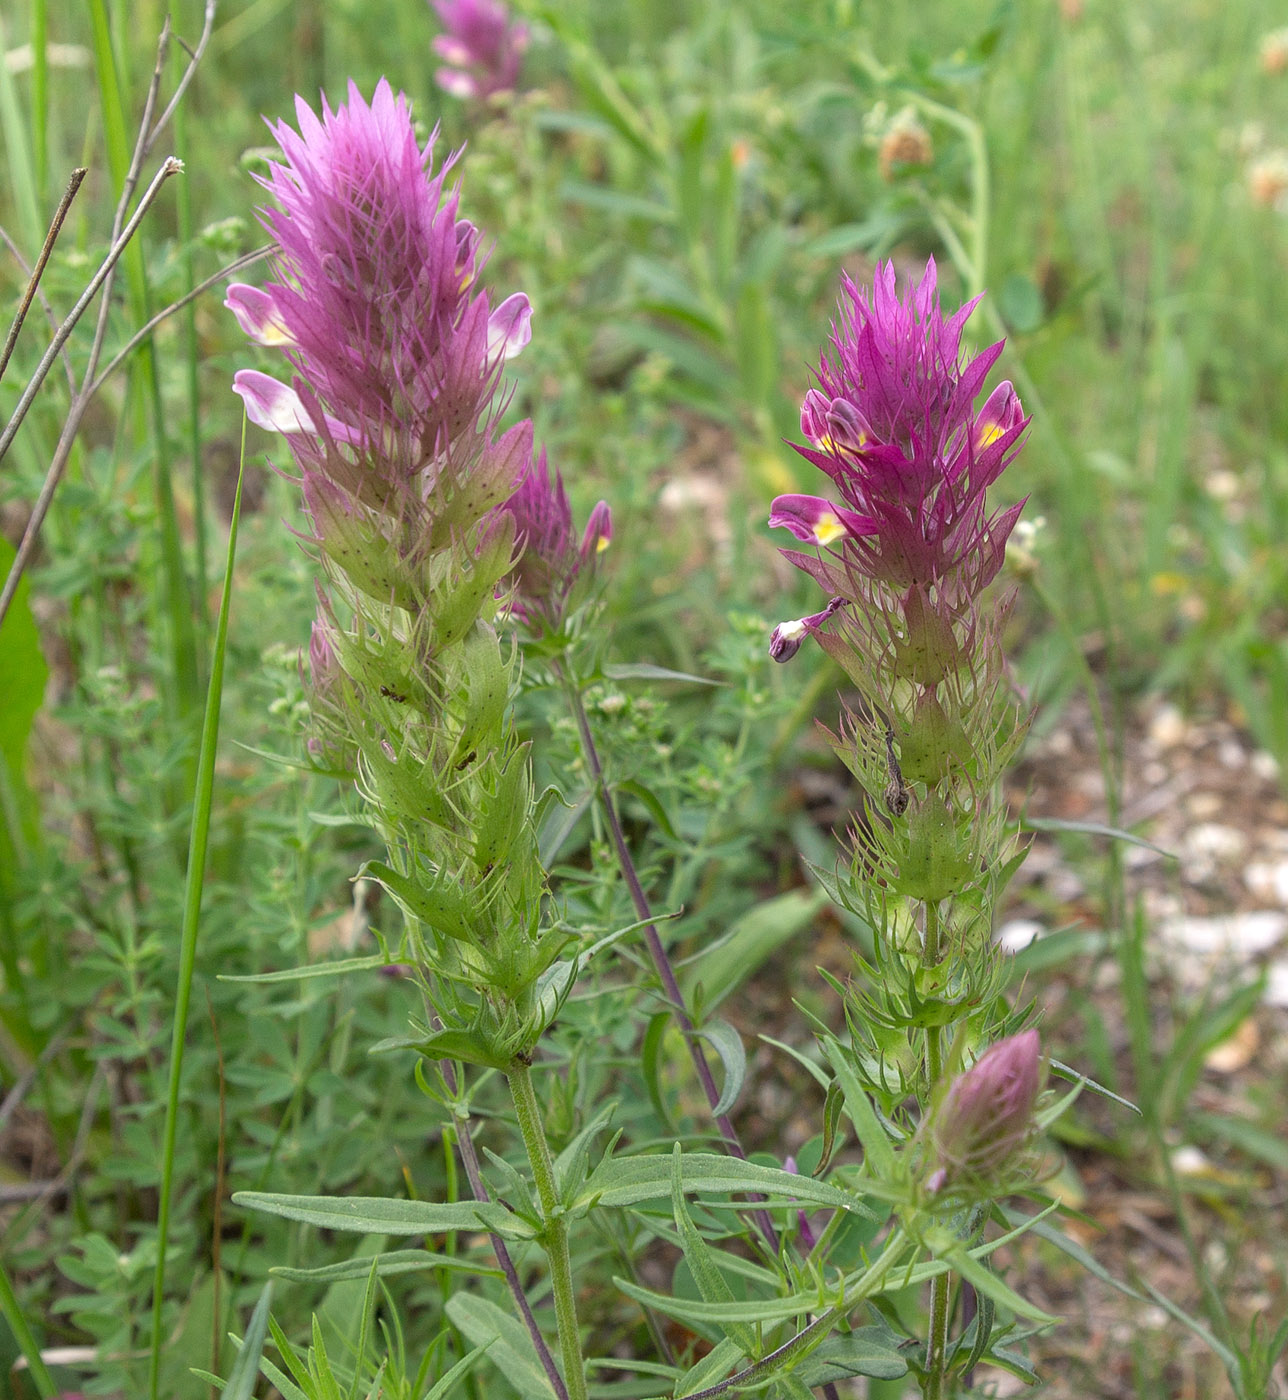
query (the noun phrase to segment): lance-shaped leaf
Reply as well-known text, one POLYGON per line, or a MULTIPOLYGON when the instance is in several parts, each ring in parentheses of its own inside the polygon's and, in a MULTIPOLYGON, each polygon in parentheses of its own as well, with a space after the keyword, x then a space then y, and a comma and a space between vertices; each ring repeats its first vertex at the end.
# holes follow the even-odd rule
POLYGON ((326 1229, 373 1234, 416 1235, 486 1230, 508 1239, 531 1239, 535 1236, 534 1228, 495 1202, 466 1202, 444 1203, 401 1199, 362 1197, 321 1197, 253 1192, 236 1192, 233 1198, 235 1204, 326 1229))

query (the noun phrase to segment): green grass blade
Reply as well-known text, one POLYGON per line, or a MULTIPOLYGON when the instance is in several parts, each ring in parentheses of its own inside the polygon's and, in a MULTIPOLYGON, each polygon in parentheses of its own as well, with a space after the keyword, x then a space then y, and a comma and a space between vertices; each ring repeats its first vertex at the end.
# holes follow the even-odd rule
POLYGON ((273 1284, 270 1279, 263 1287, 246 1334, 241 1344, 223 1392, 224 1400, 251 1400, 259 1373, 260 1364, 268 1330, 269 1308, 273 1284))
POLYGON ((178 1112, 185 1034, 194 970, 204 872, 208 844, 230 605, 244 471, 245 423, 243 419, 241 465, 233 507, 222 596, 216 630, 199 756, 185 887, 178 978, 173 1024, 167 1099, 162 1155, 162 1174, 158 1214, 158 1250, 154 1284, 149 1389, 150 1400, 157 1400, 161 1349, 161 1322, 167 1239, 172 1201, 178 1112))
POLYGON ((28 1325, 3 1264, 0 1259, 0 1314, 6 1321, 27 1363, 41 1400, 55 1400, 60 1393, 43 1361, 38 1344, 28 1325))
POLYGON ((48 64, 47 41, 48 25, 47 0, 31 0, 31 42, 33 55, 31 111, 32 109, 34 174, 37 200, 44 196, 48 170, 48 64))
MULTIPOLYGON (((34 261, 43 243, 45 229, 40 217, 38 196, 27 133, 27 126, 12 76, 4 63, 0 63, 0 125, 4 133, 4 145, 8 161, 8 183, 17 217, 17 233, 28 257, 34 261)), ((0 54, 7 52, 9 43, 2 16, 0 16, 0 54)))
MULTIPOLYGON (((137 350, 152 421, 153 445, 153 485, 160 535, 160 576, 157 591, 164 602, 171 652, 170 697, 176 717, 196 710, 199 687, 195 637, 171 481, 171 468, 166 419, 153 340, 148 337, 137 350)), ((100 95, 108 162, 114 186, 123 189, 133 155, 105 0, 90 0, 94 60, 100 95)), ((137 324, 144 325, 151 319, 151 300, 141 238, 136 236, 120 259, 130 288, 130 310, 137 324)))

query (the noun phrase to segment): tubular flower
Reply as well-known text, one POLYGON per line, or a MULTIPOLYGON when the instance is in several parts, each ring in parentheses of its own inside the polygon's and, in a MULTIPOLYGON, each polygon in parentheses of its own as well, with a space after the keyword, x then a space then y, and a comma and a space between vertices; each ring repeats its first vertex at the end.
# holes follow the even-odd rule
MULTIPOLYGON (((233 285, 225 301, 252 340, 283 349, 296 373, 291 387, 257 371, 241 370, 233 381, 254 423, 287 435, 321 546, 353 576, 355 554, 391 545, 414 564, 419 549, 439 548, 447 531, 467 531, 508 497, 530 462, 531 426, 525 422, 500 435, 494 430, 502 362, 530 339, 530 309, 526 295, 516 294, 494 306, 478 284, 480 234, 457 214, 458 193, 444 184, 456 156, 432 167, 433 136, 420 148, 406 101, 381 80, 369 106, 351 82, 346 103, 317 115, 297 97, 298 132, 283 122, 273 128, 284 158, 261 181, 279 206, 262 211, 262 221, 275 242, 274 281, 262 289, 233 285)), ((359 584, 387 599, 399 568, 367 568, 359 584)))
POLYGON ((799 539, 827 552, 818 560, 786 550, 787 556, 833 591, 854 594, 846 580, 864 579, 900 590, 933 588, 953 606, 976 595, 1000 569, 1008 536, 1023 502, 988 516, 984 494, 1014 456, 1028 420, 1010 383, 1001 384, 977 413, 974 403, 1003 346, 999 341, 963 366, 959 356, 961 331, 978 298, 945 319, 939 305, 935 264, 931 259, 921 281, 899 298, 892 264, 879 265, 870 294, 843 276, 839 319, 832 324, 832 355, 825 354, 802 408, 801 427, 808 444, 796 449, 830 478, 840 504, 808 496, 785 496, 775 500, 770 524, 786 526, 799 539))
POLYGON ((456 97, 481 100, 515 87, 529 36, 526 26, 512 22, 506 7, 497 0, 433 0, 433 5, 446 31, 433 41, 433 51, 449 65, 436 70, 435 79, 443 90, 456 97))
POLYGON ((932 1121, 931 1140, 936 1169, 929 1182, 934 1190, 964 1178, 976 1180, 996 1177, 1021 1150, 1031 1130, 1033 1111, 1040 1087, 1041 1048, 1037 1030, 1030 1029, 996 1042, 968 1069, 952 1082, 932 1121))
POLYGON ((771 635, 769 650, 770 658, 777 662, 785 663, 794 657, 802 645, 806 636, 815 634, 825 621, 844 605, 845 599, 838 597, 831 599, 826 608, 815 614, 799 619, 782 622, 775 626, 771 635))
POLYGON ((511 610, 530 624, 539 624, 554 631, 560 625, 571 590, 583 568, 608 546, 612 537, 611 510, 605 501, 598 502, 592 511, 579 544, 575 541, 572 515, 560 472, 551 481, 544 448, 511 498, 500 509, 514 519, 516 543, 523 551, 510 577, 516 589, 511 610))

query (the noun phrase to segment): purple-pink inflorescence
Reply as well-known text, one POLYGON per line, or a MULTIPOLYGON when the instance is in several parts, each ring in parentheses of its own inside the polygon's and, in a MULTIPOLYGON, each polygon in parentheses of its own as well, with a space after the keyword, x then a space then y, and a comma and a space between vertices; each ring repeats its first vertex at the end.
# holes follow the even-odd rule
POLYGON ((501 508, 515 519, 516 542, 523 552, 510 578, 514 588, 511 610, 531 625, 553 631, 560 626, 571 590, 581 571, 607 547, 612 537, 611 510, 602 499, 593 509, 579 543, 575 538, 573 518, 560 472, 551 481, 545 450, 541 450, 518 489, 501 508))
POLYGON ((529 36, 526 26, 512 21, 507 8, 497 0, 432 0, 445 32, 434 39, 433 48, 446 65, 435 72, 435 79, 441 88, 453 96, 481 100, 515 87, 529 36))
POLYGON ((963 1179, 982 1180, 997 1176, 1016 1156, 1031 1133, 1033 1112, 1041 1084, 1041 1051, 1038 1031, 1029 1029, 996 1042, 967 1070, 952 1081, 932 1120, 932 1153, 936 1168, 929 1183, 936 1190, 963 1179))
POLYGON ((321 545, 343 540, 361 514, 413 531, 425 525, 426 501, 439 486, 469 484, 460 519, 435 521, 435 532, 468 527, 507 499, 531 463, 531 425, 526 421, 498 434, 496 393, 503 361, 530 340, 528 299, 519 293, 494 306, 478 284, 480 235, 471 223, 457 217, 458 194, 444 183, 456 157, 432 168, 433 135, 422 150, 416 139, 406 101, 381 80, 369 106, 351 82, 347 102, 332 111, 324 100, 321 117, 297 97, 298 132, 282 121, 272 128, 285 158, 261 181, 280 206, 263 210, 263 223, 275 241, 274 281, 262 289, 233 284, 225 302, 253 340, 282 349, 296 372, 290 386, 257 371, 242 370, 233 379, 253 423, 287 435, 321 545))
POLYGON ((999 385, 977 413, 974 404, 1003 346, 996 343, 963 366, 960 362, 960 333, 978 298, 946 318, 940 308, 933 258, 920 282, 898 296, 893 264, 879 265, 870 293, 843 276, 838 320, 832 324, 831 355, 825 353, 801 411, 801 427, 808 444, 796 449, 830 478, 837 500, 805 495, 780 496, 773 504, 770 522, 820 550, 816 556, 789 549, 782 552, 830 593, 854 602, 882 585, 898 595, 913 589, 952 612, 970 603, 997 573, 1023 501, 989 515, 984 494, 1015 455, 1027 422, 1010 382, 999 385))

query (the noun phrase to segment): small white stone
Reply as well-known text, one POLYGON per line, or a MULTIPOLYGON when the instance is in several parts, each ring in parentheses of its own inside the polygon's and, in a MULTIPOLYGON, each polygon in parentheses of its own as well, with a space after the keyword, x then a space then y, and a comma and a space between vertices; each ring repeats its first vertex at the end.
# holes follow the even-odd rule
POLYGON ((1220 812, 1222 805, 1220 797, 1216 794, 1208 792, 1197 792, 1190 795, 1186 804, 1191 816, 1197 820, 1206 820, 1212 818, 1220 812))
POLYGON ((1248 756, 1242 745, 1232 738, 1227 738, 1220 743, 1217 752, 1218 761, 1228 769, 1237 770, 1246 766, 1248 762, 1248 756))
POLYGON ((1231 862, 1239 860, 1246 852, 1247 840, 1243 833, 1234 827, 1214 822, 1199 823, 1189 831, 1185 844, 1192 854, 1209 856, 1218 861, 1231 862))
POLYGON ((1288 1009, 1288 960, 1280 960, 1270 964, 1267 970, 1267 979, 1264 1002, 1270 1006, 1288 1009))
POLYGON ((1263 861, 1248 862, 1244 872, 1244 881, 1249 890, 1259 898, 1266 899, 1276 899, 1288 905, 1288 861, 1271 862, 1263 861))
POLYGON ((1277 781, 1280 773, 1280 765, 1276 758, 1267 751, 1259 750, 1253 754, 1250 763, 1252 770, 1258 777, 1268 781, 1277 781))
POLYGON ((1201 1150, 1191 1145, 1184 1145, 1175 1149, 1172 1154, 1172 1167, 1180 1176, 1199 1176, 1211 1170, 1211 1163, 1201 1150))
POLYGON ((1150 739, 1162 749, 1174 748, 1184 740, 1187 728, 1186 722, 1178 709, 1170 705, 1162 705, 1155 714, 1149 726, 1148 733, 1150 739))
POLYGON ((1213 498, 1219 501, 1228 502, 1238 496, 1241 486, 1240 478, 1235 472, 1222 468, 1218 468, 1208 473, 1205 481, 1206 489, 1213 498))
POLYGON ((1160 939, 1185 951, 1198 954, 1224 953, 1245 959, 1267 951, 1278 943, 1288 931, 1288 913, 1277 910, 1261 910, 1221 917, 1178 917, 1165 920, 1159 927, 1160 939))
POLYGON ((996 930, 995 939, 999 947, 1008 954, 1016 954, 1038 939, 1045 931, 1044 926, 1036 920, 1017 918, 1005 922, 996 930))

